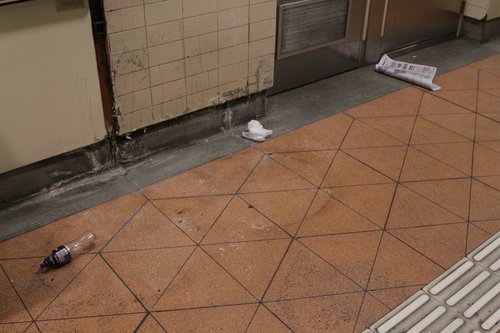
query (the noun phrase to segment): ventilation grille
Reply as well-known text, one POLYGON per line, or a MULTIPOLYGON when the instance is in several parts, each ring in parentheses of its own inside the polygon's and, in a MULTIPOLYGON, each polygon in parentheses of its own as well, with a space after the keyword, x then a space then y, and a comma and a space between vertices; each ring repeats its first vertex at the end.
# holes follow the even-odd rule
POLYGON ((278 57, 282 58, 288 56, 297 54, 335 42, 346 38, 347 23, 348 19, 349 0, 305 0, 284 4, 279 7, 279 25, 278 48, 278 57))

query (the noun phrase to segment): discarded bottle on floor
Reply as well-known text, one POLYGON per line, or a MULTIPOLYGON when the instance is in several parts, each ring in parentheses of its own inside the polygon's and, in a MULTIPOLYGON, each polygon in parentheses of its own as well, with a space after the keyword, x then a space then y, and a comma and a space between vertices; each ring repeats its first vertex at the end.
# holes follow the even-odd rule
POLYGON ((51 255, 46 257, 40 265, 40 271, 45 272, 49 270, 54 268, 58 268, 67 264, 78 255, 85 252, 92 250, 95 246, 96 235, 90 232, 86 232, 76 239, 69 243, 58 247, 53 250, 51 255))

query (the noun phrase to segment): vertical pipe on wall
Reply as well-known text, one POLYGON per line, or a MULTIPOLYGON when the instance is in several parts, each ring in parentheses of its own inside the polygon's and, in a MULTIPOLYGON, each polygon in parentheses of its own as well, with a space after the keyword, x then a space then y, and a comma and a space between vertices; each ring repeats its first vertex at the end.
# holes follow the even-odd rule
POLYGON ((384 37, 386 25, 387 15, 388 10, 389 0, 385 0, 384 7, 383 15, 382 20, 381 30, 380 37, 384 37))

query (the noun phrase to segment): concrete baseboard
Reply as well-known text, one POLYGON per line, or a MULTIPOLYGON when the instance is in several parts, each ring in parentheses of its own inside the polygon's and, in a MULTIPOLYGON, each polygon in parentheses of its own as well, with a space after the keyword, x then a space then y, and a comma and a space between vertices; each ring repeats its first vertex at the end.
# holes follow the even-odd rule
POLYGON ((126 135, 114 137, 89 146, 47 159, 0 175, 0 210, 17 204, 26 199, 60 186, 115 167, 136 162, 148 156, 158 152, 190 145, 216 134, 240 125, 252 119, 258 118, 264 115, 267 92, 265 91, 253 95, 240 98, 222 105, 202 110, 148 127, 126 135))
POLYGON ((463 37, 466 39, 483 43, 500 36, 500 18, 495 19, 491 20, 478 20, 470 18, 465 18, 463 26, 463 37))

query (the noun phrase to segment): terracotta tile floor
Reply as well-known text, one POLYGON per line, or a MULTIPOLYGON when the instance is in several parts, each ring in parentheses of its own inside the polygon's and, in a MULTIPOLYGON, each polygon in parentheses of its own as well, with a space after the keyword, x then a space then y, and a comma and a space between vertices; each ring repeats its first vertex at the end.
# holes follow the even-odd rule
POLYGON ((136 332, 270 332, 359 332, 410 296, 500 229, 500 54, 492 58, 458 69, 436 79, 445 89, 435 93, 411 87, 378 99, 200 167, 28 233, 0 244, 0 332, 136 332), (74 238, 86 230, 93 230, 98 236, 98 246, 93 253, 85 254, 61 269, 41 275, 36 273, 37 265, 54 246, 74 238))

